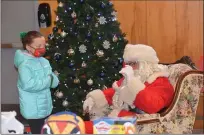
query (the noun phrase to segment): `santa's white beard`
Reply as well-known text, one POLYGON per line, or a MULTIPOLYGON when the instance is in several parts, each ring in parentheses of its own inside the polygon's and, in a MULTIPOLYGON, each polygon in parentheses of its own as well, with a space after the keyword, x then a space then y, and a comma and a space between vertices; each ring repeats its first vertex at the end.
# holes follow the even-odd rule
POLYGON ((145 69, 139 69, 134 71, 134 74, 137 78, 139 75, 141 82, 145 83, 143 82, 147 82, 146 81, 150 75, 150 71, 148 71, 145 69))
POLYGON ((161 71, 161 69, 159 65, 160 64, 154 64, 146 62, 139 62, 139 68, 135 70, 134 69, 134 74, 135 76, 139 76, 141 81, 143 82, 143 83, 147 81, 147 80, 150 76, 151 75, 155 72, 161 71))

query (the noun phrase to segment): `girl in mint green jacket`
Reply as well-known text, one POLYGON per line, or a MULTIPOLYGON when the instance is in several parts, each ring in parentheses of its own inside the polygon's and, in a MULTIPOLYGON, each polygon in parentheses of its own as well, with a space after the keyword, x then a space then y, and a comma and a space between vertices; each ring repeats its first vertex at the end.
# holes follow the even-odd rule
POLYGON ((45 118, 51 114, 53 108, 51 95, 50 88, 54 88, 58 86, 59 81, 57 77, 52 71, 52 69, 48 60, 42 57, 45 53, 45 43, 46 45, 45 39, 39 32, 35 31, 30 31, 30 32, 22 34, 21 33, 21 38, 24 49, 25 50, 17 50, 15 54, 14 60, 14 64, 15 66, 18 70, 18 77, 17 86, 19 91, 20 109, 22 116, 28 120, 28 124, 30 125, 31 131, 34 134, 40 134, 41 129, 43 125, 45 118))

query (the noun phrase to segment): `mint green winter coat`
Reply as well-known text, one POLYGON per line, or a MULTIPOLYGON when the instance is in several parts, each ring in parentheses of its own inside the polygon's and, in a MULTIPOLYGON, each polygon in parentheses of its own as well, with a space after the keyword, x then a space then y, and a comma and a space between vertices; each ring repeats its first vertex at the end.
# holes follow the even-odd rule
POLYGON ((47 116, 51 114, 53 108, 51 95, 50 88, 54 88, 58 86, 59 81, 57 77, 53 72, 48 60, 42 57, 37 58, 22 50, 17 50, 15 54, 14 60, 14 64, 15 66, 18 70, 18 74, 17 87, 19 91, 20 109, 22 116, 27 119, 37 119, 44 118, 47 116), (53 75, 53 82, 51 87, 51 79, 50 74, 53 75))

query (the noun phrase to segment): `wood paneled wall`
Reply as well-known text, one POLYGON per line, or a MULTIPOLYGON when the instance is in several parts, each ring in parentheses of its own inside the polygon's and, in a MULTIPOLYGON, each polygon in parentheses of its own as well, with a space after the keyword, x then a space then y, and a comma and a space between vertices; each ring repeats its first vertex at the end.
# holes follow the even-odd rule
MULTIPOLYGON (((154 47, 157 52, 161 62, 173 62, 185 55, 190 56, 198 67, 198 61, 201 55, 203 55, 203 1, 176 1, 144 1, 119 1, 113 0, 114 7, 118 12, 118 19, 121 24, 121 29, 127 34, 127 38, 131 44, 146 44, 154 47)), ((52 16, 53 22, 56 17, 54 11, 58 5, 57 6, 57 1, 44 1, 51 5, 52 11, 52 16)), ((43 34, 47 35, 52 32, 52 27, 44 29, 39 29, 43 34)), ((38 1, 42 4, 43 0, 38 1)))

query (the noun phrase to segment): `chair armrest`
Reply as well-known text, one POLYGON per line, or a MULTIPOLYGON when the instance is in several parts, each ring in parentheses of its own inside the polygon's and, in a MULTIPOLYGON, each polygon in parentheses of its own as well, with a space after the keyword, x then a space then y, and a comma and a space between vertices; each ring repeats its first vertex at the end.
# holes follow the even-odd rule
POLYGON ((138 114, 136 115, 137 119, 137 125, 146 124, 155 123, 156 122, 160 122, 160 114, 158 113, 154 114, 138 114))
MULTIPOLYGON (((166 110, 161 113, 160 114, 161 117, 163 117, 169 113, 176 105, 180 97, 181 92, 183 91, 182 84, 186 82, 184 81, 189 78, 187 77, 190 75, 194 75, 192 74, 197 75, 203 75, 203 72, 201 71, 195 70, 191 70, 184 73, 184 74, 180 76, 177 82, 175 89, 175 94, 171 104, 166 110)), ((204 82, 195 82, 196 85, 200 85, 198 86, 201 87, 203 86, 199 86, 204 84, 201 84, 204 82)), ((196 81, 202 81, 198 79, 197 79, 196 81)), ((191 80, 191 83, 193 83, 192 81, 194 80, 191 80)), ((198 92, 200 92, 199 90, 198 92)))

